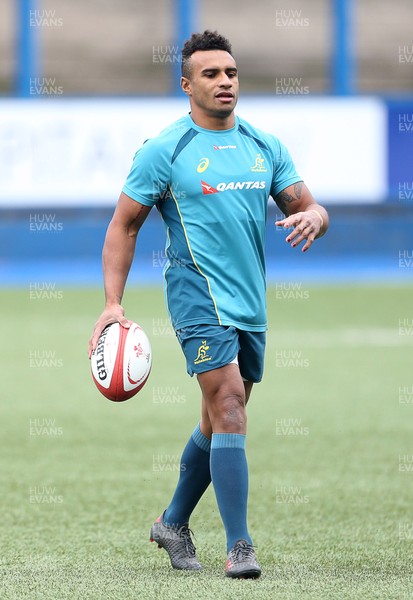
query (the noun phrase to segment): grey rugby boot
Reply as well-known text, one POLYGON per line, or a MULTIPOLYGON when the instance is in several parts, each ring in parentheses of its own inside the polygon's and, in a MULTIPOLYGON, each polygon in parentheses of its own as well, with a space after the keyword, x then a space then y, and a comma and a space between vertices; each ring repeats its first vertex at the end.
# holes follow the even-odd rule
POLYGON ((258 578, 261 573, 261 569, 256 559, 254 547, 245 540, 239 539, 227 555, 226 568, 226 576, 233 578, 258 578))
POLYGON ((179 527, 164 524, 163 521, 164 512, 155 522, 152 527, 150 533, 150 542, 157 542, 159 548, 163 548, 167 551, 173 568, 183 570, 198 570, 202 569, 202 565, 198 562, 195 552, 196 550, 191 538, 191 531, 186 523, 179 527))

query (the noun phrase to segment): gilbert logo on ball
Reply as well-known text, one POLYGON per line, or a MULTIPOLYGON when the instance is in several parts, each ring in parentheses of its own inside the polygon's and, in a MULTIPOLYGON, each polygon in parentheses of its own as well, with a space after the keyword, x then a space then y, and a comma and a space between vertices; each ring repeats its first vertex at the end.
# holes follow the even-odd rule
POLYGON ((109 324, 100 335, 96 348, 91 357, 91 368, 93 380, 101 393, 107 398, 116 402, 122 402, 134 396, 145 384, 151 371, 152 361, 152 353, 149 340, 142 328, 134 322, 130 322, 130 329, 126 328, 117 323, 109 324))

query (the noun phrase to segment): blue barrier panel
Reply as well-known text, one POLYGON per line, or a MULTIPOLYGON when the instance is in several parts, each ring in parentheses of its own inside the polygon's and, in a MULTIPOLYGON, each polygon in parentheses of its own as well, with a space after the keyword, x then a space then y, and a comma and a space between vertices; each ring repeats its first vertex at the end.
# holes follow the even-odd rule
MULTIPOLYGON (((379 206, 329 207, 331 221, 330 230, 322 240, 316 241, 310 251, 304 255, 299 249, 292 249, 285 243, 286 231, 275 228, 274 222, 279 215, 274 205, 269 211, 266 254, 268 278, 270 282, 292 280, 333 282, 340 281, 400 281, 411 282, 413 278, 413 250, 412 246, 413 208, 384 204, 379 206)), ((0 285, 28 285, 33 281, 56 281, 66 284, 85 285, 101 285, 101 252, 107 226, 111 216, 111 210, 84 209, 68 211, 21 211, 2 215, 0 219, 0 285)), ((159 216, 154 209, 150 214, 139 235, 135 262, 129 278, 130 283, 149 284, 162 284, 162 272, 166 259, 164 251, 165 233, 159 216)))
POLYGON ((388 103, 388 170, 389 192, 389 200, 396 202, 406 203, 413 207, 413 101, 400 101, 388 103))

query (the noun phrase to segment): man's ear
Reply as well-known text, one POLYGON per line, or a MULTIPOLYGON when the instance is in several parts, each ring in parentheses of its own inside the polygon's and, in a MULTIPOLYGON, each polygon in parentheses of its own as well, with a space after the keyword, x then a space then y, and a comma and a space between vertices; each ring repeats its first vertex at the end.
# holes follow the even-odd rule
POLYGON ((185 94, 187 94, 188 96, 192 96, 190 81, 189 79, 185 77, 181 77, 180 83, 181 87, 185 94))

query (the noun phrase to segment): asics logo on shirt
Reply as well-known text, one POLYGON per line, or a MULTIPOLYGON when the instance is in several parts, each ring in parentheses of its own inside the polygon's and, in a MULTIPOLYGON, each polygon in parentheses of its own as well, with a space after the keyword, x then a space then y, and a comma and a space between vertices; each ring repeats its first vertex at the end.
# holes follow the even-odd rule
POLYGON ((197 167, 197 172, 199 173, 203 173, 208 167, 210 162, 208 158, 201 158, 199 163, 197 167))
POLYGON ((234 190, 265 189, 266 185, 266 181, 253 181, 222 182, 217 184, 215 188, 209 184, 204 181, 201 181, 202 190, 204 195, 212 194, 229 190, 234 190))

